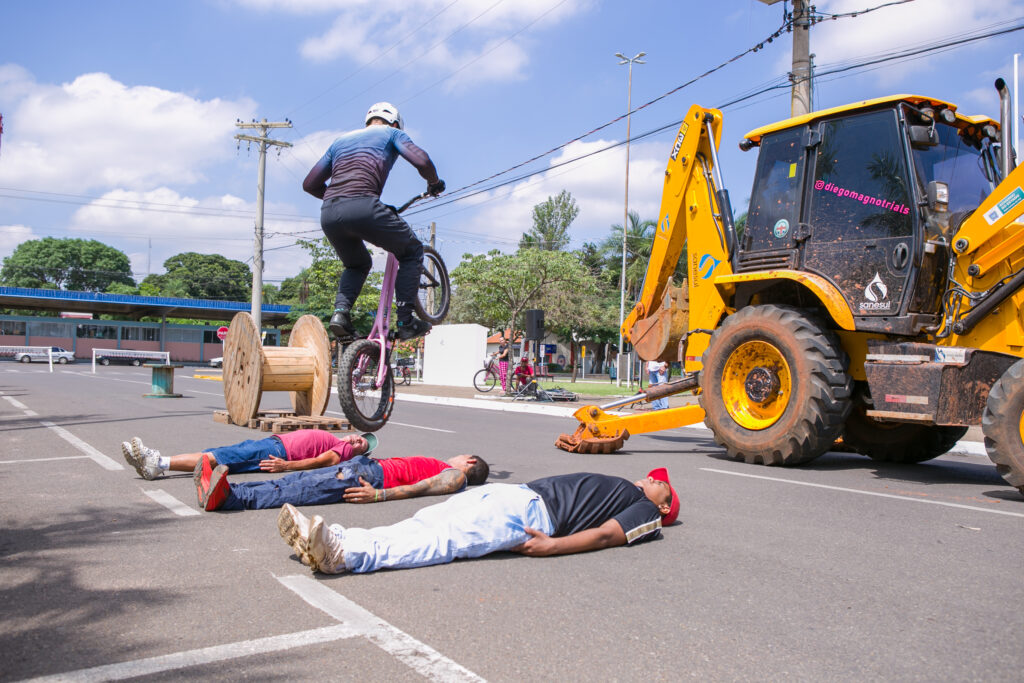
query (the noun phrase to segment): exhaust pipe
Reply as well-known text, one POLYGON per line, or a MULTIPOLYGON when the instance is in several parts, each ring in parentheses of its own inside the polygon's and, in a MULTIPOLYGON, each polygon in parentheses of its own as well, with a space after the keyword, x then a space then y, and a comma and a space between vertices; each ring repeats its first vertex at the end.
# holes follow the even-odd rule
POLYGON ((1010 92, 1003 78, 997 78, 994 85, 999 94, 1000 100, 1000 171, 1004 180, 1015 167, 1014 151, 1012 147, 1014 123, 1011 112, 1011 99, 1010 92))

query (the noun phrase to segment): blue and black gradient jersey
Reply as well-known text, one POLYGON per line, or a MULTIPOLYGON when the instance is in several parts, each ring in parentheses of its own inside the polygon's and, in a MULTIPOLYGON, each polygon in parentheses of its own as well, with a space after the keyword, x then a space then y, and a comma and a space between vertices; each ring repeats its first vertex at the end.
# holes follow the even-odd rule
POLYGON ((343 135, 334 142, 313 169, 316 175, 326 178, 329 174, 330 182, 324 195, 325 200, 337 197, 351 197, 380 196, 390 171, 399 155, 408 161, 425 177, 436 174, 433 164, 426 152, 413 143, 407 134, 397 128, 381 125, 372 125, 343 135))
POLYGON ((656 505, 634 484, 620 477, 589 473, 576 473, 549 477, 527 482, 527 486, 541 496, 547 508, 554 530, 553 536, 566 536, 581 531, 600 526, 610 519, 614 519, 621 525, 628 545, 660 537, 661 528, 661 515, 656 505))

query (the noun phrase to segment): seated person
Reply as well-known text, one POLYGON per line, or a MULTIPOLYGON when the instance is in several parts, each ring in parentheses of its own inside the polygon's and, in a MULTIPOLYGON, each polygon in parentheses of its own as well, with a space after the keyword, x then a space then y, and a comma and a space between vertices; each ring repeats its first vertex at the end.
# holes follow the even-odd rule
POLYGON ((525 355, 521 360, 519 365, 514 368, 514 375, 517 381, 517 386, 521 389, 532 382, 534 373, 531 365, 527 357, 525 355))

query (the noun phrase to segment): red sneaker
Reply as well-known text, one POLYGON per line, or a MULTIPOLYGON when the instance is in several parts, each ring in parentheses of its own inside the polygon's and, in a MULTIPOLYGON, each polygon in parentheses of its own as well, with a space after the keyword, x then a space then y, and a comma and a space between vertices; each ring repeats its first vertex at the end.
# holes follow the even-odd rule
POLYGON ((213 511, 218 509, 222 506, 230 491, 230 486, 227 478, 228 468, 224 465, 219 465, 213 471, 209 481, 209 485, 206 491, 206 498, 203 506, 206 511, 213 511))
POLYGON ((198 505, 203 508, 206 494, 209 488, 212 470, 208 454, 203 452, 195 467, 193 473, 193 479, 197 494, 198 505))

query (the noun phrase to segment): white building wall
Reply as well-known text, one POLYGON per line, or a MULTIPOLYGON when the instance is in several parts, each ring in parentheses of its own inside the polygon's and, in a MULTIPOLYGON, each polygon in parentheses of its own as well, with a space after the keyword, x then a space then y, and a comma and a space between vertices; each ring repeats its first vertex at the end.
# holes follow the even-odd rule
POLYGON ((424 357, 423 380, 425 384, 470 387, 475 373, 482 368, 486 352, 488 332, 487 328, 476 324, 436 325, 424 339, 424 357))

